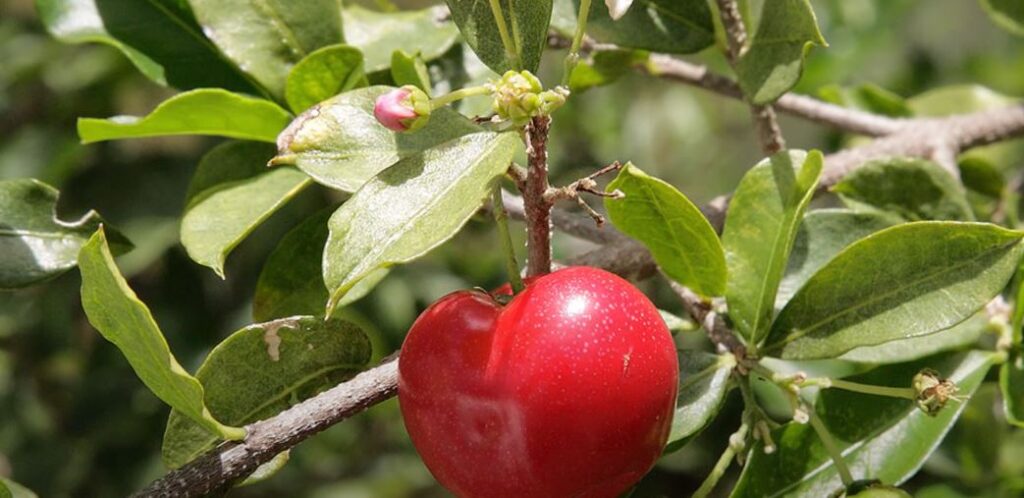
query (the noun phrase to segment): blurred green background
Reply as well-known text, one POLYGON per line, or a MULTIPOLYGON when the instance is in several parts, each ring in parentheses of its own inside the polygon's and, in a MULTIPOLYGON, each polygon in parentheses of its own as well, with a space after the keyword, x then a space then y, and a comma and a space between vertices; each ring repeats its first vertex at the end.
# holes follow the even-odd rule
MULTIPOLYGON (((189 179, 202 153, 219 141, 206 138, 147 139, 80 146, 75 131, 75 118, 145 113, 174 92, 143 78, 117 50, 99 45, 64 45, 48 37, 37 19, 32 0, 0 1, 0 178, 36 177, 61 189, 60 213, 68 220, 93 207, 134 241, 138 249, 118 260, 134 289, 153 311, 178 358, 190 370, 226 335, 250 322, 250 302, 260 266, 282 235, 299 221, 336 199, 326 189, 310 188, 250 236, 228 259, 226 281, 190 261, 178 241, 178 224, 189 179)), ((79 276, 74 270, 49 283, 14 293, 0 293, 0 475, 11 477, 46 497, 124 496, 164 473, 158 452, 168 409, 138 381, 121 354, 88 326, 78 300, 79 276)), ((628 160, 674 184, 698 204, 733 189, 743 172, 760 157, 744 105, 689 87, 632 74, 613 86, 595 89, 575 98, 556 115, 551 156, 555 182, 567 182, 614 160, 628 160)), ((942 86, 975 83, 1012 97, 1024 96, 1024 41, 996 28, 974 0, 814 0, 813 5, 830 48, 814 50, 797 91, 814 95, 827 85, 855 86, 871 82, 907 98, 942 86)), ((403 428, 393 399, 298 446, 285 470, 268 481, 231 492, 232 497, 367 497, 446 496, 416 457, 403 428)), ((458 288, 499 285, 503 271, 490 223, 471 223, 459 237, 420 261, 396 271, 351 309, 349 317, 364 325, 380 344, 379 357, 397 348, 416 314, 437 297, 458 288)), ((941 450, 910 485, 926 498, 957 496, 945 482, 965 495, 1024 496, 1009 489, 1024 475, 1024 434, 997 422, 993 390, 983 389, 941 450)), ((685 496, 699 485, 739 419, 737 400, 732 400, 712 427, 682 451, 663 460, 634 496, 685 496)), ((791 147, 835 150, 847 140, 839 132, 785 116, 781 123, 791 147)), ((642 286, 664 310, 679 311, 669 291, 649 281, 642 286)), ((591 248, 586 242, 556 235, 556 256, 565 257, 591 248)), ((547 82, 558 81, 562 54, 551 53, 542 75, 547 82)), ((689 58, 724 71, 724 61, 712 50, 689 58)), ((998 166, 1012 172, 1024 165, 1024 155, 1005 155, 998 166)), ((698 333, 686 339, 695 347, 706 347, 698 333)), ((403 2, 405 7, 422 6, 429 2, 403 2)))

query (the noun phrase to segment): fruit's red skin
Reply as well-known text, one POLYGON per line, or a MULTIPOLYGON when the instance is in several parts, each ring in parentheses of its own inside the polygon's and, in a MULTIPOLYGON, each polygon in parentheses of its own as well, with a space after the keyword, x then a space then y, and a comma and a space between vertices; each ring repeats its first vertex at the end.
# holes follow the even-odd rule
POLYGON ((407 430, 424 463, 442 485, 460 496, 476 498, 615 497, 639 480, 660 456, 669 433, 678 385, 678 360, 672 337, 655 307, 641 292, 619 277, 593 267, 571 267, 537 278, 504 308, 482 291, 459 291, 438 300, 419 317, 406 338, 399 361, 399 401, 407 430))

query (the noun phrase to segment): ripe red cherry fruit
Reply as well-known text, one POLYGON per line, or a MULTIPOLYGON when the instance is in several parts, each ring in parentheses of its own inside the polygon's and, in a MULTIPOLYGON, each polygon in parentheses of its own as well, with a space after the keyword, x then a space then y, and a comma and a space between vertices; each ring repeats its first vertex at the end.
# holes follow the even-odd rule
POLYGON ((670 428, 678 384, 678 360, 672 337, 655 307, 641 292, 617 276, 596 268, 570 267, 532 280, 524 291, 503 306, 481 291, 459 291, 438 300, 417 319, 405 340, 399 362, 399 401, 407 430, 424 463, 442 485, 463 498, 616 497, 647 473, 663 450, 670 428))

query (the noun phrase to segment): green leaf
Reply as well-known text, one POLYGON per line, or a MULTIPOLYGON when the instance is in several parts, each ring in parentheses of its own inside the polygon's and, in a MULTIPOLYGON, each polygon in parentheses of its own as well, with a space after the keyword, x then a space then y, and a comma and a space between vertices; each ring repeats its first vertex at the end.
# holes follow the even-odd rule
POLYGON ((854 242, 873 233, 897 224, 902 221, 895 217, 881 213, 865 212, 857 212, 845 209, 822 209, 812 211, 806 214, 799 226, 784 276, 780 282, 775 304, 776 308, 782 308, 805 282, 843 249, 854 242))
MULTIPOLYGON (((60 220, 55 212, 59 193, 56 189, 35 179, 0 180, 0 255, 0 289, 10 289, 26 287, 55 277, 75 266, 80 248, 104 221, 95 211, 90 211, 77 220, 69 222, 60 220)), ((122 253, 132 249, 132 243, 115 231, 109 230, 115 252, 122 253)))
MULTIPOLYGON (((855 479, 880 479, 884 484, 898 485, 915 473, 934 450, 957 419, 965 404, 953 401, 934 417, 928 416, 909 400, 875 396, 828 388, 820 394, 815 409, 839 447, 855 479)), ((809 424, 790 423, 772 433, 778 448, 773 454, 765 454, 759 441, 750 451, 750 457, 732 494, 732 498, 826 497, 843 487, 833 464, 816 433, 809 424)), ((852 379, 862 383, 900 387, 909 387, 913 375, 923 367, 934 368, 958 384, 961 395, 968 399, 980 384, 991 364, 991 353, 972 352, 953 356, 933 357, 917 363, 895 365, 877 369, 852 379)))
POLYGON ((403 158, 417 155, 425 150, 461 136, 482 131, 482 129, 452 109, 445 107, 433 111, 427 125, 412 133, 395 133, 380 125, 372 113, 377 98, 393 88, 384 86, 374 86, 345 93, 321 103, 297 118, 281 135, 278 141, 278 157, 273 159, 272 164, 293 164, 321 184, 351 193, 379 172, 403 158))
POLYGON ((707 426, 713 419, 720 409, 728 391, 728 382, 733 368, 736 364, 735 359, 732 355, 716 355, 695 351, 681 351, 679 355, 680 373, 680 381, 676 408, 665 452, 673 452, 681 448, 707 426))
POLYGON ((996 24, 1008 31, 1019 36, 1024 36, 1024 4, 1018 0, 979 0, 982 6, 996 24))
POLYGON ((364 87, 368 84, 363 68, 363 54, 353 46, 339 44, 321 48, 311 53, 297 63, 288 75, 285 90, 285 97, 291 109, 296 113, 300 113, 320 102, 351 89, 364 87))
POLYGON ((607 85, 616 81, 624 75, 632 71, 635 66, 645 64, 650 54, 646 52, 631 50, 608 50, 596 52, 590 61, 582 61, 573 68, 569 84, 571 92, 575 94, 594 87, 607 85))
POLYGON ((181 241, 190 257, 198 263, 211 268, 223 278, 223 265, 229 252, 266 219, 311 183, 307 176, 294 168, 285 167, 269 169, 265 166, 274 153, 274 146, 252 142, 227 142, 213 149, 203 157, 190 184, 181 223, 181 241))
POLYGON ((1002 394, 1005 414, 1007 421, 1017 426, 1024 427, 1024 355, 1019 350, 1013 352, 1007 362, 1002 365, 1000 369, 999 383, 1002 394))
POLYGON ((286 77, 293 65, 307 55, 319 48, 343 42, 341 20, 341 3, 336 0, 304 0, 300 2, 285 0, 188 0, 203 31, 226 56, 276 96, 284 95, 286 77))
POLYGON ((906 102, 902 97, 890 91, 871 83, 866 83, 852 88, 842 87, 838 85, 829 85, 818 90, 818 94, 822 99, 835 104, 893 117, 909 117, 913 114, 906 102))
POLYGON ((659 309, 659 313, 673 336, 680 332, 691 331, 698 329, 698 325, 688 318, 683 318, 669 312, 659 309))
POLYGON ((907 104, 916 116, 929 117, 937 117, 977 112, 1005 107, 1021 102, 1020 100, 1001 94, 983 86, 970 84, 965 84, 936 88, 907 99, 907 104))
POLYGON ((989 329, 989 320, 985 312, 979 312, 967 320, 946 329, 928 335, 906 339, 890 341, 879 345, 854 348, 838 358, 842 360, 864 363, 887 364, 912 361, 942 352, 965 349, 975 344, 989 329))
POLYGON ((366 71, 370 73, 389 69, 392 55, 396 50, 404 50, 410 53, 418 53, 426 62, 440 57, 456 43, 458 36, 458 30, 451 22, 440 20, 445 17, 442 12, 432 9, 383 13, 375 12, 355 5, 345 7, 343 19, 347 43, 360 49, 364 54, 366 71))
POLYGON ((277 136, 288 124, 291 118, 286 111, 270 101, 232 93, 221 89, 199 89, 179 94, 163 102, 145 117, 127 116, 117 116, 109 119, 83 118, 78 119, 78 133, 83 143, 132 138, 172 135, 211 135, 268 142, 274 142, 277 136))
POLYGON ((331 292, 326 315, 331 314, 354 285, 378 269, 407 262, 417 258, 452 237, 479 208, 494 182, 506 171, 513 156, 522 144, 516 132, 496 133, 484 132, 464 136, 404 159, 379 174, 357 191, 330 219, 330 234, 325 248, 323 263, 324 280, 331 292))
MULTIPOLYGON (((364 369, 371 356, 370 342, 364 333, 352 323, 338 320, 325 321, 320 317, 298 316, 248 326, 232 334, 211 351, 198 370, 196 377, 206 389, 205 399, 211 413, 217 418, 233 425, 240 426, 271 417, 293 405, 341 382, 364 369)), ((218 442, 217 437, 182 413, 173 410, 169 417, 162 450, 163 460, 170 468, 177 468, 204 453, 218 442)))
POLYGON ((725 293, 729 307, 729 316, 741 334, 752 344, 758 344, 770 327, 777 291, 804 212, 815 191, 823 164, 822 154, 817 151, 781 151, 762 161, 749 170, 741 181, 730 203, 722 238, 728 270, 728 279, 725 293))
POLYGON ((739 82, 744 94, 755 104, 769 104, 788 91, 798 82, 803 70, 803 60, 813 45, 828 46, 819 30, 814 12, 808 0, 778 0, 764 6, 757 30, 747 51, 741 56, 736 65, 739 82))
POLYGON ((713 228, 697 207, 670 184, 650 176, 629 162, 606 188, 609 193, 618 190, 626 195, 622 199, 606 198, 605 205, 612 223, 623 232, 640 241, 650 249, 655 260, 664 272, 672 279, 704 296, 719 296, 725 291, 726 268, 722 245, 713 228))
MULTIPOLYGON (((302 222, 282 238, 265 263, 258 279, 253 300, 253 319, 260 322, 278 318, 299 315, 321 315, 329 296, 322 274, 323 250, 328 238, 328 221, 334 209, 328 208, 302 222)), ((337 306, 342 307, 364 296, 387 275, 388 270, 382 269, 364 278, 349 291, 337 306)))
POLYGON ((895 214, 909 221, 934 220, 973 221, 974 217, 962 186, 951 174, 938 165, 928 160, 912 158, 889 158, 869 162, 851 172, 839 183, 832 187, 832 191, 840 195, 846 204, 853 208, 874 209, 895 214))
MULTIPOLYGON (((604 1, 594 0, 592 4, 586 31, 598 40, 614 44, 621 47, 671 53, 694 53, 715 44, 714 25, 711 11, 705 0, 636 0, 624 16, 617 20, 612 20, 604 1)), ((580 1, 575 0, 576 8, 578 12, 580 1)))
POLYGON ((118 271, 108 246, 104 231, 101 227, 82 248, 79 257, 79 265, 82 276, 81 298, 83 307, 90 323, 108 340, 119 348, 143 383, 159 398, 221 438, 237 440, 245 436, 245 429, 226 426, 213 417, 204 403, 204 390, 199 381, 182 368, 171 352, 166 341, 148 308, 138 298, 118 271))
POLYGON ((0 498, 37 498, 38 495, 27 488, 9 479, 0 476, 0 498))
POLYGON ((989 224, 948 222, 916 222, 896 226, 873 234, 849 246, 807 281, 781 312, 772 327, 764 353, 786 359, 811 359, 835 357, 854 348, 930 334, 957 324, 977 311, 1002 290, 1012 275, 1021 254, 1021 233, 989 224))
POLYGON ((487 66, 499 74, 509 70, 518 70, 523 69, 533 72, 537 72, 543 52, 547 44, 548 29, 552 10, 552 0, 498 0, 506 29, 513 45, 506 50, 489 0, 446 0, 454 20, 467 43, 487 66))
POLYGON ((52 35, 63 41, 71 43, 100 42, 117 48, 147 77, 161 84, 168 84, 181 89, 216 87, 240 92, 261 93, 261 89, 247 78, 236 66, 225 60, 218 50, 203 34, 184 2, 168 0, 35 0, 40 19, 52 35))
POLYGON ((423 90, 429 95, 432 91, 431 79, 426 64, 419 55, 412 55, 402 50, 397 50, 392 54, 391 65, 391 73, 392 79, 396 86, 413 85, 423 90))
POLYGON ((963 184, 967 189, 992 198, 998 199, 1002 197, 1007 183, 1001 170, 990 161, 983 157, 965 155, 958 158, 958 166, 963 184))

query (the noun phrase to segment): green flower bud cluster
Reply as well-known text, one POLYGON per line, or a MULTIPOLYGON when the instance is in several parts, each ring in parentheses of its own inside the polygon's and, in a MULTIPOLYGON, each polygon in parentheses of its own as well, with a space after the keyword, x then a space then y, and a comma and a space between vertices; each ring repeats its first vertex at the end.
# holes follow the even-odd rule
POLYGON ((543 114, 550 114, 564 104, 569 93, 568 89, 560 86, 550 90, 544 90, 542 85, 538 78, 530 72, 525 70, 520 72, 508 71, 498 80, 493 82, 494 91, 493 110, 500 118, 511 121, 518 126, 526 124, 532 117, 543 114))

